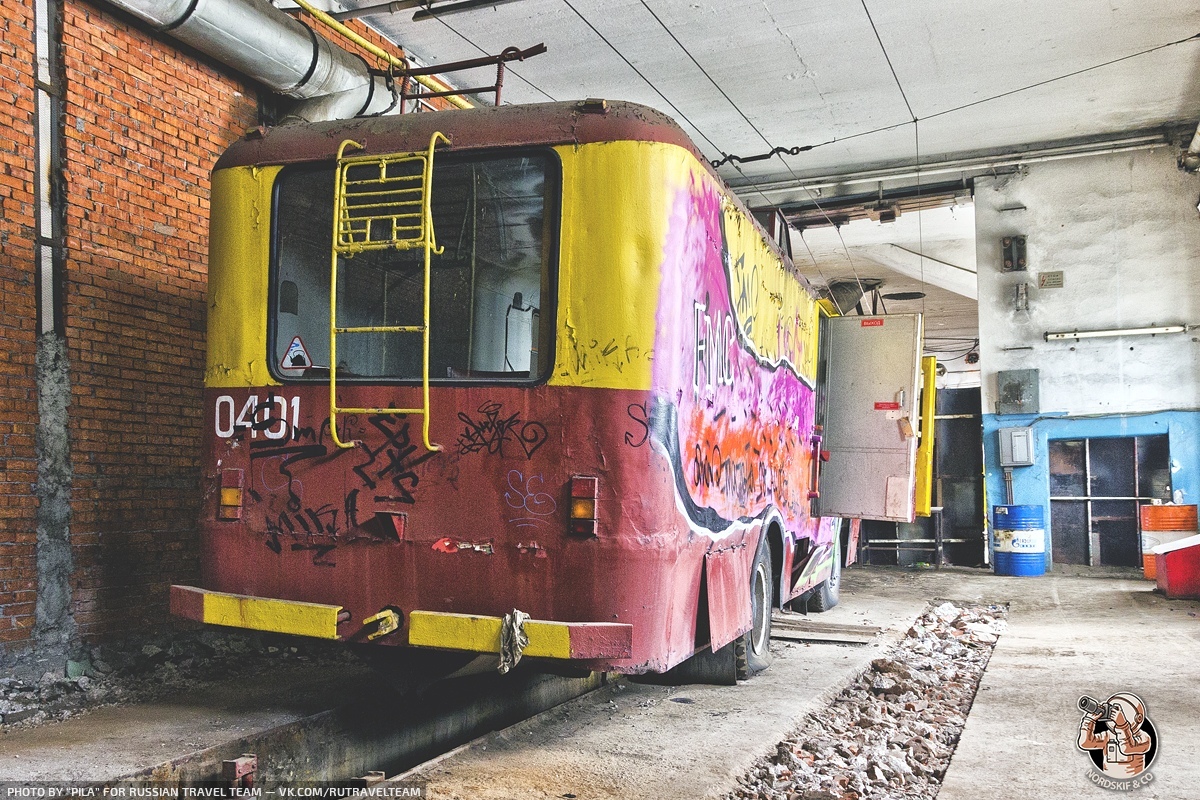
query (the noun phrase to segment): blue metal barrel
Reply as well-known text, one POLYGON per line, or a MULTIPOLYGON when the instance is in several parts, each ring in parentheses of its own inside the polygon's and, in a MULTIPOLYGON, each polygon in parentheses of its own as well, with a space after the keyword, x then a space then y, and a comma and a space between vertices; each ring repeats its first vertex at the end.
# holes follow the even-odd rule
POLYGON ((995 574, 1009 576, 1039 576, 1045 574, 1045 552, 1044 507, 1039 505, 998 505, 993 507, 993 549, 995 574))

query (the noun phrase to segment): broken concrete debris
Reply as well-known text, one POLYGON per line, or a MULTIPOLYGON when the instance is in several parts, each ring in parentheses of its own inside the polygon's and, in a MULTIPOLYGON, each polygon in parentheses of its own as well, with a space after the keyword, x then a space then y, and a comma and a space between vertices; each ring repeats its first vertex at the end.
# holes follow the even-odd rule
POLYGON ((944 601, 925 612, 886 656, 879 658, 825 708, 809 715, 796 733, 777 745, 774 755, 763 759, 738 781, 739 786, 726 800, 932 800, 937 794, 993 648, 1006 625, 1003 606, 962 606, 944 601))

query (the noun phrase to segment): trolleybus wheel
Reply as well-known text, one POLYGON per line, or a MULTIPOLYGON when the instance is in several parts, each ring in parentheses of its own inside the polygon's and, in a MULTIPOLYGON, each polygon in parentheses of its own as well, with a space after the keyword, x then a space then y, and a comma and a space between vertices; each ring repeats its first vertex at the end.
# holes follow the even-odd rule
POLYGON ((842 569, 841 523, 833 539, 833 566, 830 576, 815 588, 809 603, 809 609, 818 612, 828 611, 838 604, 840 593, 840 581, 842 569))
POLYGON ((769 648, 772 606, 774 596, 771 557, 767 535, 764 530, 755 558, 751 574, 750 585, 752 628, 734 642, 736 679, 745 681, 752 675, 765 669, 771 664, 771 657, 769 648))

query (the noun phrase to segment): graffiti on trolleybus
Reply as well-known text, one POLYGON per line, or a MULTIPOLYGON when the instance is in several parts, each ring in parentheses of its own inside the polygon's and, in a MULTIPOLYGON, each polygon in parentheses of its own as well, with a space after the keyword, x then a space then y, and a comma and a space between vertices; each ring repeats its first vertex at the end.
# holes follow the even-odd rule
MULTIPOLYGON (((689 341, 674 340, 672 347, 686 350, 684 359, 660 359, 655 369, 655 389, 677 401, 680 447, 667 449, 689 460, 674 467, 684 475, 690 501, 728 522, 772 505, 780 510, 792 530, 802 529, 807 513, 807 485, 812 456, 799 437, 813 425, 815 407, 805 312, 812 313, 812 301, 782 264, 760 268, 754 248, 766 252, 757 231, 738 216, 727 213, 717 189, 703 177, 695 177, 677 191, 663 261, 675 263, 680 279, 662 281, 659 314, 683 311, 691 320, 689 341), (692 392, 670 392, 673 377, 667 368, 672 362, 690 365, 692 392)), ((665 318, 659 321, 659 352, 664 352, 662 337, 678 329, 665 318)))

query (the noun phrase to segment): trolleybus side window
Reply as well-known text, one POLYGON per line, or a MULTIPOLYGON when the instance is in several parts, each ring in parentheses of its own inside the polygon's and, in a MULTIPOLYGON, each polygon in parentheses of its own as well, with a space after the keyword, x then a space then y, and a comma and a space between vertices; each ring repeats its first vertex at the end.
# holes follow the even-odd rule
MULTIPOLYGON (((557 164, 548 154, 466 159, 438 155, 431 194, 436 241, 445 250, 431 260, 430 379, 436 381, 531 381, 546 375, 552 355, 554 232, 557 228, 557 164)), ((272 329, 273 371, 283 379, 329 378, 329 300, 333 183, 333 167, 319 169, 296 168, 284 171, 278 180, 274 214, 272 329)), ((337 325, 343 327, 420 325, 423 314, 423 252, 419 249, 368 251, 339 261, 337 325)), ((338 378, 421 380, 422 336, 410 333, 375 333, 338 336, 338 378)))

